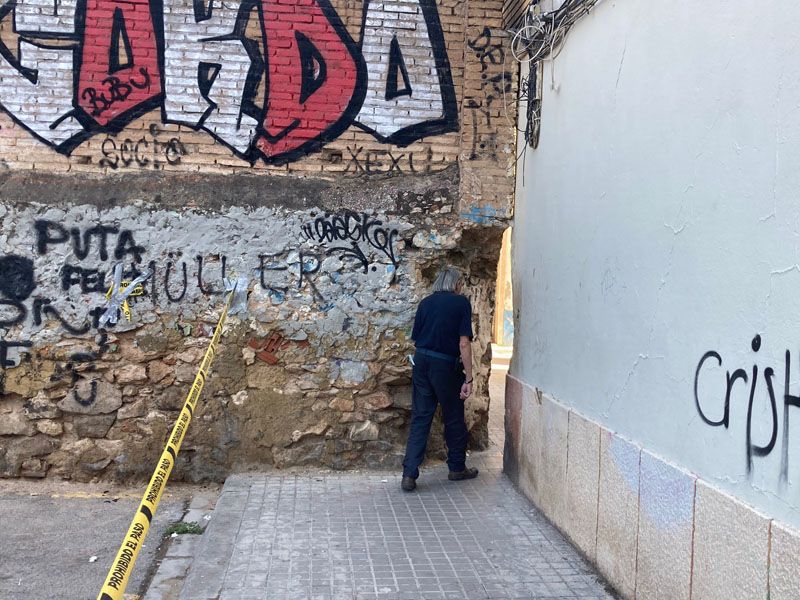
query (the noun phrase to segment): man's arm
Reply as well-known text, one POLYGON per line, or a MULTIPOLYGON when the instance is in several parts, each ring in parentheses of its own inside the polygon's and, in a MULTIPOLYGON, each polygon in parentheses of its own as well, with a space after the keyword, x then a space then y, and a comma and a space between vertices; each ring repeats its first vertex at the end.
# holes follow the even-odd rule
POLYGON ((473 374, 472 373, 472 353, 470 337, 461 335, 459 343, 460 353, 466 378, 465 382, 462 386, 460 395, 461 399, 465 399, 471 395, 472 389, 473 374))

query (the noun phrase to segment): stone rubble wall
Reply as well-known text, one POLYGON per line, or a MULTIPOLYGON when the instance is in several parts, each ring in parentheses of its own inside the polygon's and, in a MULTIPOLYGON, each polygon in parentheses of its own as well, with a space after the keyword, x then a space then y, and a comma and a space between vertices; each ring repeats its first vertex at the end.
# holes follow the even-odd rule
MULTIPOLYGON (((191 384, 224 300, 224 276, 243 275, 252 279, 246 314, 231 317, 178 463, 177 477, 196 481, 222 478, 233 469, 264 466, 320 465, 338 469, 360 466, 395 469, 401 461, 411 402, 409 354, 414 350, 409 337, 415 309, 442 262, 453 262, 466 270, 475 317, 478 394, 468 404, 467 417, 474 447, 485 446, 488 399, 486 393, 494 287, 491 277, 501 228, 476 227, 465 232, 453 210, 455 186, 443 177, 434 192, 400 194, 398 198, 359 210, 350 206, 334 212, 310 202, 308 207, 231 207, 222 212, 202 208, 167 209, 144 201, 123 206, 25 204, 0 208, 2 235, 0 322, 6 332, 1 345, 4 364, 0 410, 0 472, 5 476, 136 479, 146 478, 191 384), (123 262, 127 282, 149 268, 155 274, 143 284, 142 295, 131 298, 131 322, 122 317, 115 326, 100 327, 114 264, 123 262)), ((430 449, 441 456, 443 443, 438 431, 430 449)))

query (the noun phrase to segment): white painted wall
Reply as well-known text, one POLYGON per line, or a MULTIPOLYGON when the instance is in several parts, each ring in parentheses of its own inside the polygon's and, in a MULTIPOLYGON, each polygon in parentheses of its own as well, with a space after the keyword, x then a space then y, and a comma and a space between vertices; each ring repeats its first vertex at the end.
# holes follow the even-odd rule
POLYGON ((756 7, 720 0, 706 2, 605 0, 573 29, 559 58, 545 68, 540 148, 527 151, 519 167, 514 250, 515 303, 518 309, 512 374, 775 517, 800 526, 800 408, 789 408, 787 480, 780 477, 784 446, 784 354, 791 350, 791 393, 800 396, 800 58, 800 6, 767 0, 756 7), (769 441, 773 423, 763 371, 773 368, 778 434, 775 447, 767 457, 755 457, 748 475, 746 441, 749 383, 737 382, 731 395, 730 428, 705 425, 696 408, 693 389, 697 362, 711 349, 722 355, 722 367, 708 360, 698 381, 701 404, 711 420, 721 418, 726 391, 725 370, 759 368, 752 419, 752 442, 762 445, 769 441), (763 345, 757 354, 750 348, 753 336, 760 333, 763 345))

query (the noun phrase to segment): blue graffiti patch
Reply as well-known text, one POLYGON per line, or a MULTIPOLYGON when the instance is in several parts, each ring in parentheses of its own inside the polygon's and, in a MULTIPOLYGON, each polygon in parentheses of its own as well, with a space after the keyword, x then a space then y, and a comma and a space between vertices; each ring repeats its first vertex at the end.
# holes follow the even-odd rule
POLYGON ((461 212, 461 217, 479 224, 486 224, 496 217, 497 217, 498 213, 497 209, 488 204, 483 207, 475 206, 470 207, 469 212, 461 212))

